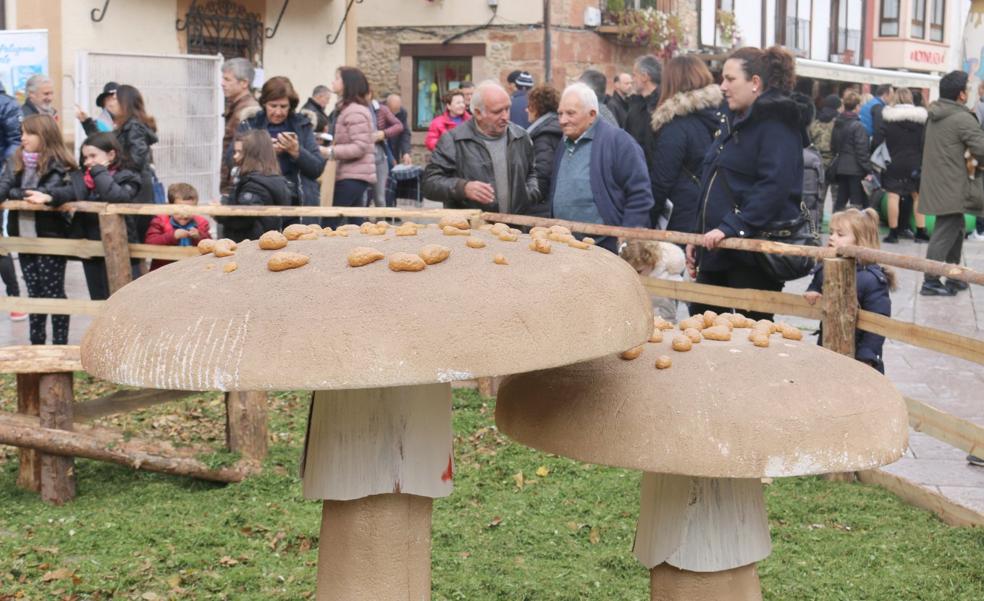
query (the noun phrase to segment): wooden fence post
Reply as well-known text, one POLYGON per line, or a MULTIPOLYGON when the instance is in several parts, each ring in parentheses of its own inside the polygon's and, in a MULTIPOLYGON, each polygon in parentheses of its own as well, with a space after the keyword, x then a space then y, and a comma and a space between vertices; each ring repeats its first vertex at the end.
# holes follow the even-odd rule
MULTIPOLYGON (((40 406, 40 427, 72 431, 73 427, 73 373, 69 372, 43 374, 40 378, 39 394, 40 406)), ((74 465, 74 458, 41 453, 41 496, 44 501, 59 505, 74 499, 76 492, 74 465)))
POLYGON ((855 353, 855 339, 859 306, 858 305, 856 287, 856 265, 853 259, 835 258, 837 259, 824 259, 823 265, 824 273, 824 280, 822 292, 822 307, 823 315, 822 322, 823 332, 822 345, 826 348, 853 358, 855 353))
MULTIPOLYGON (((17 391, 18 395, 17 408, 17 413, 33 416, 39 416, 40 410, 39 390, 41 374, 33 373, 17 373, 17 391)), ((34 492, 41 492, 41 466, 40 455, 36 450, 20 448, 18 452, 19 456, 19 471, 17 481, 17 487, 34 492)))
MULTIPOLYGON (((822 345, 826 348, 853 358, 855 354, 855 339, 859 307, 856 288, 856 265, 854 259, 835 258, 823 260, 824 279, 822 291, 822 345)), ((826 474, 826 480, 852 482, 857 479, 854 472, 826 474)))
POLYGON ((267 408, 267 392, 227 392, 226 397, 226 434, 227 446, 230 451, 238 452, 242 458, 262 462, 268 451, 267 408))
POLYGON ((124 215, 100 213, 98 216, 102 241, 105 253, 105 258, 110 294, 113 294, 132 280, 132 272, 126 224, 124 215))

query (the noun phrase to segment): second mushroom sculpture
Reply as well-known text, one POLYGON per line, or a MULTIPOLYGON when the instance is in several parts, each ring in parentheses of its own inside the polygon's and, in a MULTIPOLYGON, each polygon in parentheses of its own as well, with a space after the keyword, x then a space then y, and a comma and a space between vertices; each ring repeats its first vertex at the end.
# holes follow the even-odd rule
POLYGON ((614 254, 573 239, 568 231, 536 232, 536 240, 502 225, 474 232, 461 219, 433 227, 374 224, 330 230, 300 225, 265 234, 258 242, 217 242, 200 257, 176 263, 140 278, 113 295, 86 334, 82 347, 83 366, 93 375, 128 385, 187 390, 314 390, 303 465, 304 496, 324 501, 319 550, 317 599, 324 601, 422 601, 430 598, 431 499, 450 495, 453 477, 451 381, 543 369, 599 357, 646 340, 651 327, 649 300, 634 271, 614 254))
POLYGON ((785 339, 774 323, 741 330, 723 322, 701 336, 697 317, 683 326, 688 332, 658 331, 644 348, 570 366, 509 376, 500 387, 495 418, 501 432, 528 446, 582 461, 643 471, 640 514, 634 546, 635 557, 649 569, 653 601, 750 601, 762 599, 755 563, 770 555, 771 544, 761 479, 869 469, 896 461, 906 449, 908 425, 904 399, 886 378, 864 364, 803 341, 785 339))

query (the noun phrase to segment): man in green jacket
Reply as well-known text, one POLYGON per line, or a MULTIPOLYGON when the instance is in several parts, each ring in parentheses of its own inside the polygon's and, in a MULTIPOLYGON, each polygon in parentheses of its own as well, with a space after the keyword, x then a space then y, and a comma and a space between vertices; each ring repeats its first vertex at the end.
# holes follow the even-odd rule
MULTIPOLYGON (((960 261, 964 232, 964 213, 981 213, 984 209, 984 178, 979 173, 972 179, 968 172, 964 155, 967 150, 984 165, 984 132, 974 115, 966 106, 968 74, 962 71, 952 71, 943 77, 939 84, 940 98, 929 106, 929 118, 926 129, 920 188, 920 212, 936 216, 935 226, 927 250, 927 258, 956 264, 960 261)), ((967 283, 948 279, 944 285, 938 277, 927 274, 920 291, 923 296, 952 296, 968 287, 967 283)))

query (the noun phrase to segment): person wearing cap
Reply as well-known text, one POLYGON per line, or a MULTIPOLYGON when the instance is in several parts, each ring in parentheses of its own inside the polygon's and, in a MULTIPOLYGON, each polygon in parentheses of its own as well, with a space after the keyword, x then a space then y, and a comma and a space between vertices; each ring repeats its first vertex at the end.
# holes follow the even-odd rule
MULTIPOLYGON (((559 108, 559 118, 564 137, 556 151, 550 196, 554 218, 615 226, 650 228, 650 211, 654 204, 650 180, 643 153, 625 131, 598 117, 598 97, 593 89, 579 81, 567 87, 562 95, 559 108)), ((617 239, 610 237, 598 238, 597 244, 616 253, 617 239)))
POLYGON ((107 104, 116 104, 116 92, 119 84, 111 81, 105 84, 102 92, 97 96, 96 103, 97 107, 102 109, 98 116, 94 119, 87 114, 79 105, 75 105, 76 111, 76 116, 88 136, 100 132, 109 132, 114 130, 114 118, 112 112, 107 104))
POLYGON ((535 167, 534 148, 527 131, 510 121, 510 96, 498 82, 489 80, 475 88, 471 106, 474 117, 446 133, 440 138, 425 170, 423 178, 423 193, 427 198, 443 202, 447 208, 465 208, 516 214, 537 214, 544 197, 538 183, 535 167))
POLYGON ((54 93, 54 86, 52 81, 48 76, 37 74, 30 77, 26 83, 26 98, 24 104, 21 108, 23 117, 39 114, 47 115, 59 121, 58 111, 53 107, 54 93))
POLYGON ((508 120, 526 130, 530 125, 526 110, 528 103, 527 93, 534 85, 534 81, 532 75, 525 71, 513 71, 506 80, 516 90, 512 93, 511 102, 511 107, 508 120))

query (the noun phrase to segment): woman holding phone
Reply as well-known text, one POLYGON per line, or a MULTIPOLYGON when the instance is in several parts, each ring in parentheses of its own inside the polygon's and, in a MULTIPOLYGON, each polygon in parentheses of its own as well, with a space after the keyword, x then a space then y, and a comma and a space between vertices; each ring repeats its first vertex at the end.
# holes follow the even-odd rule
MULTIPOLYGON (((244 110, 241 114, 243 118, 238 132, 264 129, 269 133, 282 174, 293 187, 291 204, 295 206, 318 206, 320 202, 320 186, 317 179, 325 168, 325 162, 320 153, 314 135, 316 116, 305 110, 298 111, 299 98, 290 80, 286 77, 276 76, 264 82, 259 100, 259 107, 244 110)), ((285 227, 299 220, 289 217, 282 222, 285 227)), ((231 158, 233 151, 231 147, 226 151, 231 158)))

